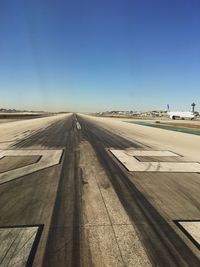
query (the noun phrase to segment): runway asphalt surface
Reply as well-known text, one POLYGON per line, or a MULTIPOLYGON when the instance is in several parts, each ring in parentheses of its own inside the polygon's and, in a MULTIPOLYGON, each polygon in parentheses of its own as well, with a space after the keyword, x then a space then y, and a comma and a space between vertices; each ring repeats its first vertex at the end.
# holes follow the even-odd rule
MULTIPOLYGON (((152 266, 169 267, 173 266, 184 267, 195 267, 200 266, 200 251, 197 243, 186 235, 178 226, 177 221, 186 220, 196 221, 200 220, 200 175, 196 173, 175 173, 171 172, 139 173, 129 172, 112 154, 109 149, 116 149, 125 150, 130 148, 138 150, 147 150, 151 148, 135 141, 131 141, 88 120, 86 116, 72 114, 54 122, 46 127, 18 140, 7 149, 12 150, 35 151, 35 156, 7 157, 0 159, 0 174, 24 166, 38 163, 43 150, 62 151, 62 156, 55 159, 58 163, 31 173, 16 178, 7 182, 0 184, 0 231, 0 243, 4 241, 5 245, 0 253, 0 266, 29 266, 40 267, 89 266, 152 266), (22 229, 29 226, 32 231, 36 227, 38 231, 32 233, 30 245, 27 236, 22 247, 17 240, 25 240, 24 233, 23 238, 19 238, 19 232, 15 238, 12 229, 22 229), (14 243, 15 248, 10 251, 14 243), (2 232, 6 229, 8 233, 2 232)), ((176 163, 177 159, 172 157, 165 159, 176 163)), ((154 161, 163 161, 155 157, 154 161)), ((148 161, 148 157, 141 160, 148 161)))

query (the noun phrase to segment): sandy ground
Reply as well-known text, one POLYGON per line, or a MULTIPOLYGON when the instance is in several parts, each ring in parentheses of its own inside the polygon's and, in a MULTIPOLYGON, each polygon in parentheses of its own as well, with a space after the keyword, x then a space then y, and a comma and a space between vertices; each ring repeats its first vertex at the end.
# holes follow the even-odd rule
MULTIPOLYGON (((158 118, 160 117, 154 118, 143 118, 145 119, 137 118, 126 118, 120 117, 122 118, 116 117, 103 117, 93 116, 91 117, 99 118, 112 119, 122 121, 130 121, 128 122, 134 121, 132 122, 136 121, 151 122, 160 121, 160 123, 178 124, 190 124, 199 125, 200 127, 200 120, 199 118, 194 120, 172 120, 168 118, 158 118)), ((90 116, 89 114, 86 115, 90 116)))
POLYGON ((101 126, 122 136, 132 141, 136 141, 140 142, 145 145, 150 149, 165 150, 170 150, 183 156, 188 160, 200 161, 200 136, 191 135, 189 134, 172 131, 167 131, 162 129, 133 124, 130 124, 119 119, 96 117, 85 115, 81 115, 86 117, 90 120, 101 126))
POLYGON ((164 119, 160 120, 158 117, 158 119, 148 120, 135 119, 119 120, 122 121, 135 122, 137 121, 151 123, 157 123, 155 122, 162 124, 175 126, 179 127, 196 128, 196 129, 200 128, 200 121, 198 120, 162 120, 164 119))
POLYGON ((160 123, 164 123, 165 125, 165 123, 173 125, 179 124, 182 125, 188 124, 186 125, 195 125, 200 126, 200 120, 162 120, 156 119, 153 121, 160 121, 160 123))
POLYGON ((16 119, 0 119, 0 124, 11 122, 16 121, 16 119))

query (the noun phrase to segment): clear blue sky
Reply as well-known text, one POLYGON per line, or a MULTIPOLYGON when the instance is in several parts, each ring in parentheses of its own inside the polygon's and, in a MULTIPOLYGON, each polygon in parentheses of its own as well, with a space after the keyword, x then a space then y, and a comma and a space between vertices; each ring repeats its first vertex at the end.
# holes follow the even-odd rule
POLYGON ((119 110, 135 110, 164 109, 168 103, 172 108, 189 109, 191 102, 195 100, 200 110, 200 0, 194 0, 64 0, 0 0, 0 107, 23 109, 63 111, 62 110, 84 111, 119 110))

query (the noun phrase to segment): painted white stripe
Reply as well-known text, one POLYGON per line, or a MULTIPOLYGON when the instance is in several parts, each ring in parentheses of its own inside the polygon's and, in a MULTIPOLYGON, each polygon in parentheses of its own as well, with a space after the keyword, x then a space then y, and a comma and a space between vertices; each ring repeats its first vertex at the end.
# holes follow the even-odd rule
POLYGON ((137 160, 134 156, 178 156, 178 155, 172 152, 168 151, 144 151, 140 150, 136 151, 130 151, 110 149, 111 153, 130 171, 141 172, 200 172, 200 164, 196 162, 142 162, 137 160))
POLYGON ((0 184, 4 183, 22 176, 24 176, 40 170, 49 167, 59 164, 60 159, 62 155, 63 150, 0 150, 0 158, 1 158, 5 156, 31 156, 29 155, 37 156, 41 156, 41 158, 39 162, 22 167, 2 173, 0 175, 0 184))
POLYGON ((178 222, 185 230, 197 243, 200 247, 200 221, 180 221, 178 222))
POLYGON ((155 150, 129 150, 128 152, 124 151, 126 153, 131 156, 146 156, 153 157, 151 156, 159 157, 163 157, 161 156, 168 157, 179 157, 181 156, 173 152, 165 150, 159 150, 161 151, 155 150))
POLYGON ((76 125, 78 130, 81 130, 81 126, 79 122, 77 120, 76 125))
POLYGON ((17 228, 11 227, 13 228, 0 228, 0 261, 1 261, 0 265, 9 267, 10 266, 16 266, 25 267, 35 239, 38 229, 38 227, 15 227, 17 228))

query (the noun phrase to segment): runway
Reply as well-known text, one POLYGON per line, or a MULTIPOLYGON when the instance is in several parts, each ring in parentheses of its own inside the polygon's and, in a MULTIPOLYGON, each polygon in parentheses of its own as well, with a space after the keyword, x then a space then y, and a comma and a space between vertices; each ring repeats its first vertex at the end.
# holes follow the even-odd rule
MULTIPOLYGON (((143 141, 143 134, 138 138, 139 130, 132 128, 126 130, 126 134, 120 134, 120 127, 116 128, 103 120, 80 114, 69 114, 45 118, 40 118, 17 122, 11 122, 0 125, 0 148, 2 155, 0 162, 0 266, 32 266, 36 267, 93 266, 184 266, 193 267, 200 266, 200 246, 199 242, 200 230, 200 173, 198 157, 185 155, 186 148, 167 146, 167 142, 159 136, 159 146, 154 146, 151 139, 143 141), (129 159, 120 158, 115 151, 120 151, 120 155, 125 155, 129 159), (154 170, 147 171, 146 167, 157 166, 154 170), (181 171, 176 167, 181 163, 181 171), (133 156, 135 161, 131 166, 133 156)), ((180 135, 180 139, 188 138, 187 134, 175 133, 180 135)), ((153 129, 160 133, 161 129, 153 129)), ((138 125, 129 127, 144 127, 138 125)))

